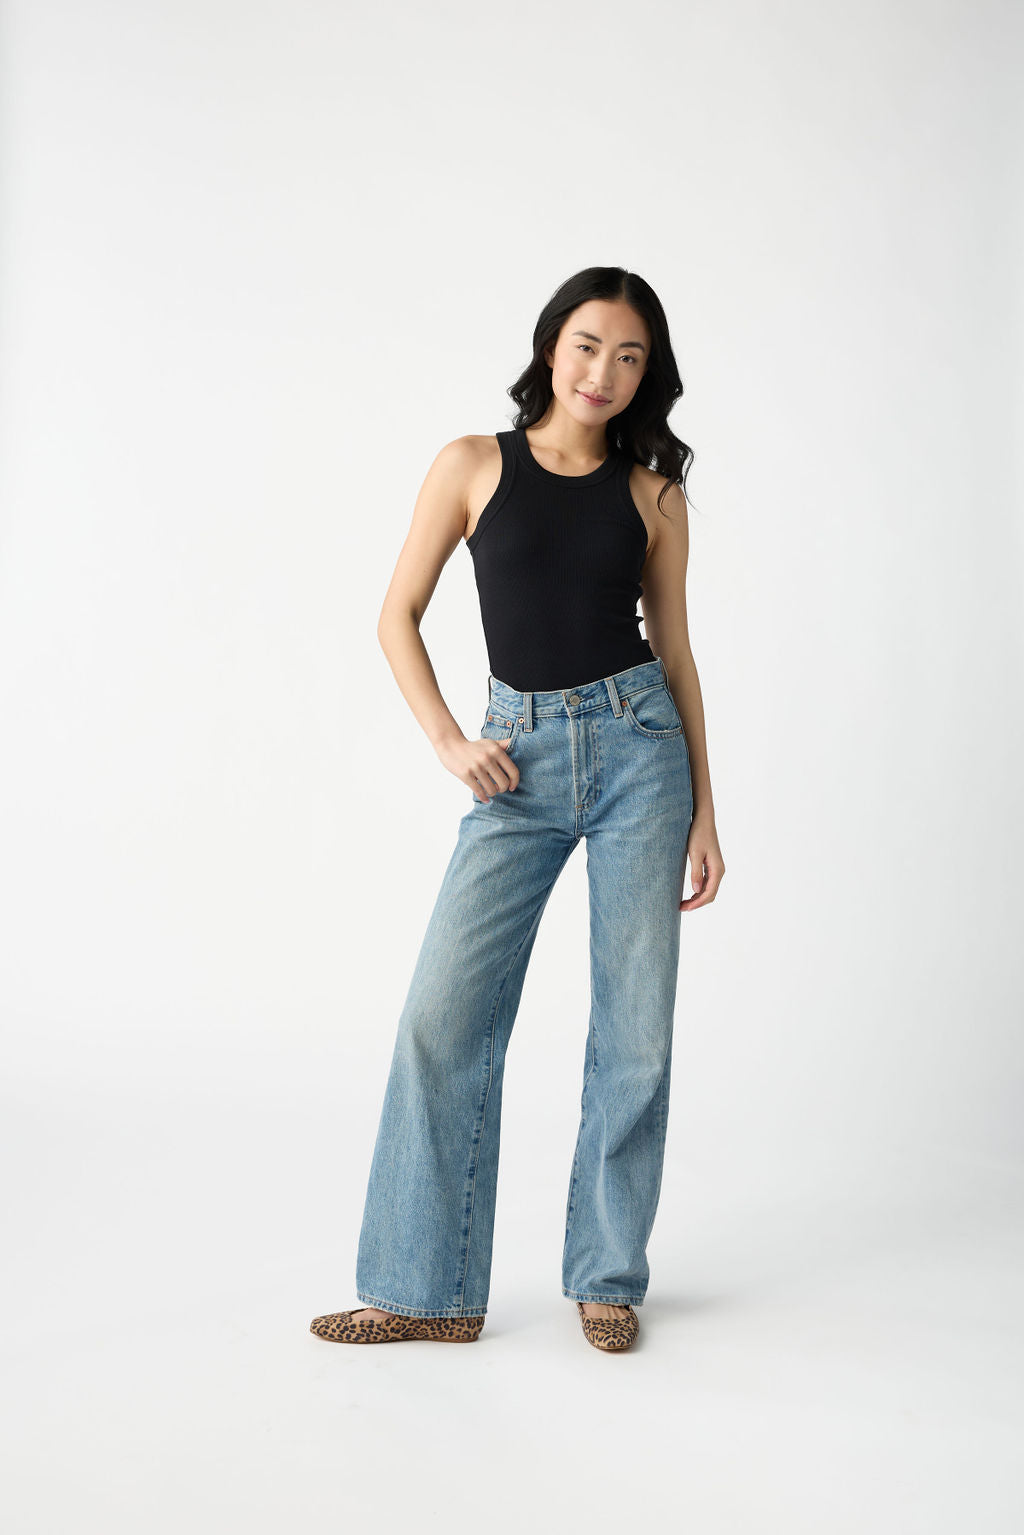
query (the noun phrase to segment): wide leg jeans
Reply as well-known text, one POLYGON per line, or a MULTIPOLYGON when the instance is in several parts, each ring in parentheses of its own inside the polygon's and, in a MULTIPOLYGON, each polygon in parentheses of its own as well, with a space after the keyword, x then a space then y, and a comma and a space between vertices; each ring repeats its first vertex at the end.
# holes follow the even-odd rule
POLYGON ((590 1006, 577 1141, 569 1178, 561 1278, 563 1295, 574 1300, 642 1305, 650 1278, 646 1251, 662 1187, 686 852, 693 811, 690 765, 683 727, 659 659, 571 689, 522 693, 491 676, 482 737, 512 740, 506 749, 521 773, 518 788, 475 802, 464 818, 417 959, 398 1027, 370 1171, 356 1265, 356 1290, 361 1303, 409 1316, 484 1315, 489 1297, 505 1057, 540 919, 559 873, 581 839, 586 838, 590 920, 590 1006))

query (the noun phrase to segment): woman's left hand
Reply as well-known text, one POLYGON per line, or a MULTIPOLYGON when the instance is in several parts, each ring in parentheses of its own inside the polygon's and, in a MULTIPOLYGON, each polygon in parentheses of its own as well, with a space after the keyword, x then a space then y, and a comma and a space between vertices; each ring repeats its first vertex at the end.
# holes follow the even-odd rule
POLYGON ((725 871, 725 867, 719 843, 713 815, 702 815, 697 813, 691 824, 687 847, 691 870, 691 882, 694 894, 680 901, 680 910, 692 910, 714 901, 725 871))

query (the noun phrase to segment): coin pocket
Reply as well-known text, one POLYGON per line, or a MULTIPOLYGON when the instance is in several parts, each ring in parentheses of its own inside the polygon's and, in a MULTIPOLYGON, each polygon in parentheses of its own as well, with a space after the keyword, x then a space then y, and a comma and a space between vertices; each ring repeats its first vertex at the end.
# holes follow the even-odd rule
POLYGON ((499 741, 504 741, 509 737, 508 744, 503 748, 510 754, 516 744, 524 722, 522 717, 509 717, 494 711, 488 711, 480 733, 481 738, 499 741))

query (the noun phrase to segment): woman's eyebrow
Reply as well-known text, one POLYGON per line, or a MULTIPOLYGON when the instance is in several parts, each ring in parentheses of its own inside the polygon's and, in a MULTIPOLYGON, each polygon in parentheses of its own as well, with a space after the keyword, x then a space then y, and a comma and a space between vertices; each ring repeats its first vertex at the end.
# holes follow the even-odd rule
MULTIPOLYGON (((587 339, 601 344, 601 338, 582 330, 571 333, 575 336, 581 336, 587 339)), ((642 343, 638 341, 628 341, 620 344, 623 347, 631 347, 646 351, 646 349, 642 343)))

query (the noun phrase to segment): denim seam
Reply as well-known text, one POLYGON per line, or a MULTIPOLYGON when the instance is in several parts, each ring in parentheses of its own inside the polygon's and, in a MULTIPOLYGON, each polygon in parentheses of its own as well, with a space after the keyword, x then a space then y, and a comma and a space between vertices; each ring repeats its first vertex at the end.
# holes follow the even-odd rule
POLYGON ((573 1200, 578 1180, 578 1173, 580 1149, 586 1122, 586 1109, 585 1104, 587 1085, 596 1068, 596 1028, 591 1024, 588 1041, 591 1059, 591 1064, 585 1076, 581 1092, 581 1117, 571 1172, 569 1200, 563 1243, 567 1243, 575 1212, 573 1200))
POLYGON ((574 814, 573 827, 574 836, 578 837, 580 833, 580 810, 577 795, 579 791, 577 766, 576 734, 572 717, 569 713, 567 720, 569 731, 574 814))
MULTIPOLYGON (((510 734, 509 747, 505 749, 510 751, 515 744, 517 736, 521 733, 523 722, 523 716, 518 716, 513 719, 510 734)), ((499 715, 494 718, 486 717, 481 735, 485 739, 503 739, 500 737, 489 737, 482 735, 484 731, 498 719, 504 720, 507 716, 499 715)), ((487 712, 490 717, 493 711, 489 708, 487 712)))
POLYGON ((593 1065, 585 1077, 581 1095, 581 1117, 572 1166, 569 1199, 569 1205, 563 1239, 563 1243, 567 1243, 575 1214, 575 1208, 573 1202, 578 1181, 578 1175, 581 1144, 586 1123, 585 1100, 586 1089, 593 1071, 593 1065))
MULTIPOLYGON (((656 657, 654 663, 639 663, 643 665, 655 664, 659 666, 660 675, 656 681, 644 682, 628 691, 624 691, 615 683, 620 702, 656 687, 667 686, 667 672, 660 657, 656 657)), ((538 692, 549 691, 561 691, 566 692, 570 690, 536 690, 531 690, 533 695, 532 714, 534 718, 552 718, 561 717, 565 714, 564 704, 551 710, 540 710, 536 707, 535 700, 538 692)), ((611 706, 610 698, 606 697, 591 704, 584 706, 577 711, 580 715, 590 713, 611 706)), ((493 682, 500 681, 489 674, 488 684, 489 698, 493 701, 493 682)), ((509 689, 516 701, 517 708, 523 695, 521 690, 509 689)), ((606 686, 608 679, 604 679, 606 686)))
POLYGON ((563 1296, 586 1303, 590 1302, 638 1306, 643 1305, 644 1296, 624 1296, 620 1294, 594 1293, 581 1293, 569 1291, 563 1287, 562 1292, 563 1296))
POLYGON ((396 1314, 413 1317, 433 1317, 437 1316, 452 1317, 482 1315, 486 1314, 486 1307, 476 1308, 466 1310, 447 1308, 441 1311, 409 1307, 357 1290, 357 1298, 369 1306, 379 1309, 392 1311, 396 1314))
POLYGON ((591 721, 590 734, 594 757, 594 765, 592 803, 592 807, 596 806, 600 798, 601 790, 600 759, 600 744, 599 740, 600 734, 591 721))
MULTIPOLYGON (((619 692, 618 696, 621 703, 642 693, 650 691, 654 688, 667 687, 667 683, 660 681, 645 684, 628 692, 619 692)), ((576 716, 580 717, 612 708, 610 700, 606 698, 576 709, 576 716)), ((566 712, 563 707, 552 710, 540 710, 533 706, 532 711, 533 719, 565 717, 566 712)), ((489 702, 492 707, 496 700, 491 698, 489 702)), ((509 707, 519 707, 518 703, 509 707)))
POLYGON ((627 719, 627 723, 638 733, 651 739, 678 739, 683 733, 681 726, 664 731, 652 731, 641 725, 633 712, 632 707, 623 709, 623 714, 627 719))

